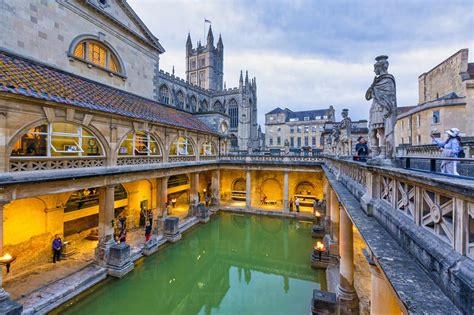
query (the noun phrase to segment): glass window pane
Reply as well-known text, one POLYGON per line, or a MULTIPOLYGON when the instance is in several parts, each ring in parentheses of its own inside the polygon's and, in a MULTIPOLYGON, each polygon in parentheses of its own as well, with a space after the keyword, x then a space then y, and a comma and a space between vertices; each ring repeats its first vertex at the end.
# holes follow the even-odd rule
POLYGON ((52 137, 52 141, 51 156, 78 156, 82 150, 78 143, 79 143, 79 137, 60 136, 54 135, 52 137))
POLYGON ((45 125, 38 126, 29 130, 30 134, 31 132, 40 133, 47 133, 48 131, 48 125, 45 124, 45 125))
POLYGON ((36 134, 32 134, 28 133, 28 134, 23 135, 21 139, 17 141, 12 150, 11 155, 14 156, 47 156, 47 135, 36 134))
MULTIPOLYGON (((131 139, 125 139, 122 143, 119 149, 119 155, 133 155, 133 143, 131 139)), ((132 135, 133 137, 133 134, 132 135)))
POLYGON ((161 153, 157 144, 155 141, 150 141, 149 147, 150 151, 150 155, 161 155, 161 153))
POLYGON ((85 59, 84 56, 84 51, 85 43, 79 43, 81 44, 77 45, 74 51, 74 56, 81 59, 85 59))
POLYGON ((82 147, 84 151, 82 156, 98 156, 102 155, 101 147, 100 146, 96 138, 84 138, 82 141, 82 147))
POLYGON ((61 133, 77 135, 79 134, 79 127, 76 125, 65 123, 53 123, 52 125, 52 129, 53 133, 61 133))

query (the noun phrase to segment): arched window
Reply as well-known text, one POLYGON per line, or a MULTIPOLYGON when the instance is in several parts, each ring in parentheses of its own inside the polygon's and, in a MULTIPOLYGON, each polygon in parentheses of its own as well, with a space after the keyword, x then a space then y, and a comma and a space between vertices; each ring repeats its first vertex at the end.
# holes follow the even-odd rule
POLYGON ((197 104, 197 100, 195 96, 193 96, 195 95, 191 96, 190 100, 191 106, 191 112, 195 112, 196 110, 197 104))
POLYGON ((208 104, 206 100, 202 100, 200 108, 200 112, 204 112, 208 111, 208 104))
POLYGON ((72 55, 76 58, 86 62, 92 64, 97 67, 111 71, 117 74, 124 75, 123 70, 117 55, 113 51, 103 43, 92 39, 87 39, 79 42, 73 49, 72 55))
POLYGON ((232 134, 230 137, 231 150, 238 150, 238 140, 236 136, 232 134))
POLYGON ((11 156, 18 157, 59 157, 103 156, 104 152, 99 140, 90 132, 82 126, 68 123, 51 123, 41 125, 31 129, 16 142, 12 149, 11 156))
POLYGON ((201 147, 200 154, 202 156, 215 156, 217 152, 216 148, 213 142, 209 141, 207 141, 203 143, 201 147))
POLYGON ((140 132, 133 132, 128 134, 127 138, 121 144, 118 152, 119 156, 161 156, 161 150, 159 145, 157 141, 150 133, 140 132))
POLYGON ((171 146, 170 151, 170 155, 173 156, 187 156, 194 155, 194 149, 189 139, 183 137, 179 137, 171 146))
POLYGON ((221 102, 220 101, 216 101, 214 104, 213 109, 214 111, 219 112, 224 112, 224 108, 221 102))
POLYGON ((159 92, 159 96, 161 101, 165 104, 169 104, 169 91, 168 87, 164 84, 160 87, 159 92))
POLYGON ((231 129, 235 129, 238 128, 238 105, 235 99, 232 99, 229 103, 229 109, 230 123, 230 127, 231 129))
POLYGON ((177 99, 177 105, 176 107, 181 109, 184 108, 184 93, 180 90, 179 90, 176 95, 177 99))

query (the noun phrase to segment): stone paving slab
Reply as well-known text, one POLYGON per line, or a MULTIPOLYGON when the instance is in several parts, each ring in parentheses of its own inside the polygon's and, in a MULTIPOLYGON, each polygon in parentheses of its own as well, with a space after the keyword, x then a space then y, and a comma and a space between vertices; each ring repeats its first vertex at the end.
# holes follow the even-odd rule
POLYGON ((365 214, 358 201, 347 189, 344 185, 336 180, 334 175, 324 166, 327 178, 338 196, 339 201, 342 203, 348 214, 379 263, 381 268, 395 290, 398 297, 403 303, 410 314, 463 314, 426 273, 418 263, 405 251, 400 246, 380 224, 374 217, 370 217, 365 214))

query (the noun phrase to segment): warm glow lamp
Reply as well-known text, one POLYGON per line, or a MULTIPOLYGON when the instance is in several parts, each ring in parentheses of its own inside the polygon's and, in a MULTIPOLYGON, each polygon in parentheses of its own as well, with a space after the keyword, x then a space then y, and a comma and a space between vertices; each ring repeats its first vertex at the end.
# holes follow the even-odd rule
POLYGON ((8 253, 7 253, 0 257, 0 265, 5 265, 7 269, 7 273, 9 273, 11 263, 16 260, 16 257, 11 255, 8 253))

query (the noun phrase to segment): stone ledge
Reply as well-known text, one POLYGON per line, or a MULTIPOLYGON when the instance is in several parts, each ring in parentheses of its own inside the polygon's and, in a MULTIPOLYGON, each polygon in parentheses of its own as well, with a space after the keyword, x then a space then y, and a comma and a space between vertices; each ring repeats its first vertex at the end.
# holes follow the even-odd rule
POLYGON ((339 200, 346 210, 352 221, 359 231, 364 240, 376 258, 383 272, 389 281, 401 302, 403 303, 408 313, 415 314, 463 314, 426 273, 418 263, 405 251, 400 246, 380 224, 375 218, 366 216, 357 200, 344 186, 344 185, 336 180, 334 175, 329 171, 327 167, 323 167, 329 182, 338 196, 339 200))

